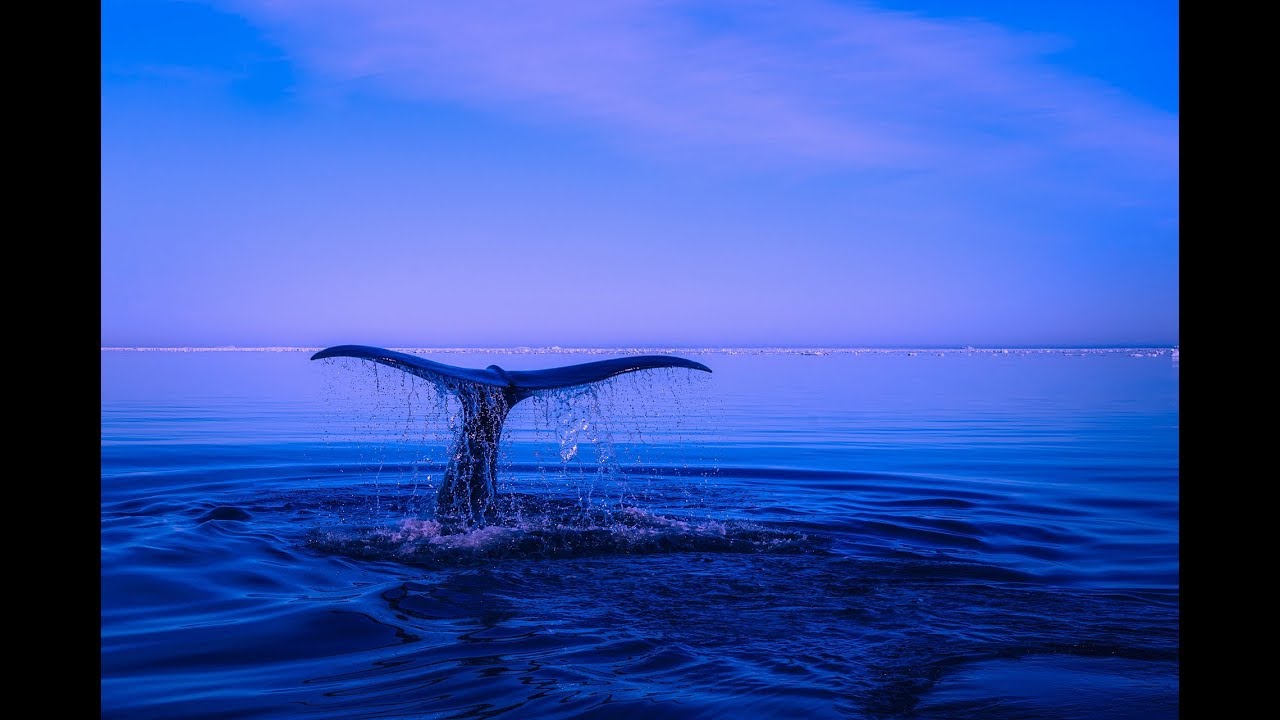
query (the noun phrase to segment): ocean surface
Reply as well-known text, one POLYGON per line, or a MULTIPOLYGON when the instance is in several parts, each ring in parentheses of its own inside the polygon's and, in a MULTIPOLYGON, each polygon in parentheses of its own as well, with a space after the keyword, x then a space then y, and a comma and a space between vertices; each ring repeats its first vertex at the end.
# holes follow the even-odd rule
MULTIPOLYGON (((109 718, 1081 718, 1176 718, 1179 694, 1179 368, 1176 350, 1104 351, 674 351, 715 371, 668 369, 631 373, 585 391, 537 396, 514 407, 502 438, 502 516, 473 529, 436 521, 434 503, 459 408, 425 381, 354 358, 310 362, 310 351, 182 352, 104 350, 101 354, 101 710, 109 718)), ((430 351, 424 357, 453 365, 525 370, 591 361, 621 353, 430 351)))

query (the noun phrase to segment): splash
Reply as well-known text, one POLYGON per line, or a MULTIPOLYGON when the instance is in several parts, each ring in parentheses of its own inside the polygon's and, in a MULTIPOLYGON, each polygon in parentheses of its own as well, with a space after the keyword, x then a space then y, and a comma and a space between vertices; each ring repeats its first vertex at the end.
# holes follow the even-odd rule
MULTIPOLYGON (((706 397, 706 375, 661 370, 622 375, 584 386, 539 390, 509 411, 496 455, 494 493, 483 522, 415 503, 376 501, 359 514, 346 507, 338 525, 311 533, 309 545, 326 553, 420 565, 450 565, 506 558, 555 558, 602 555, 683 552, 809 552, 822 543, 802 534, 783 532, 757 524, 704 517, 706 503, 697 490, 708 474, 706 458, 691 458, 701 470, 686 472, 671 461, 683 459, 687 470, 691 448, 697 448, 684 435, 685 428, 701 426, 686 419, 706 397)), ((387 470, 413 475, 415 492, 425 477, 424 498, 443 475, 450 439, 465 428, 466 397, 427 380, 389 386, 384 377, 364 373, 348 391, 367 394, 368 425, 376 422, 383 435, 374 442, 383 450, 411 460, 400 464, 380 460, 369 468, 379 474, 387 470), (413 462, 418 457, 434 457, 434 462, 413 462)))
POLYGON ((406 518, 392 525, 378 527, 358 526, 314 532, 308 542, 315 550, 366 560, 387 560, 422 566, 449 566, 505 559, 551 559, 625 554, 642 555, 685 552, 702 553, 792 554, 825 552, 826 539, 750 522, 664 515, 633 507, 613 512, 593 511, 571 503, 542 502, 532 511, 522 512, 520 521, 476 527, 433 520, 406 518))
MULTIPOLYGON (((453 536, 456 528, 517 527, 544 513, 548 504, 566 502, 606 518, 660 497, 670 506, 671 475, 635 472, 655 457, 670 462, 673 448, 685 453, 689 446, 681 435, 688 398, 706 397, 696 391, 707 375, 672 371, 668 366, 647 367, 644 373, 620 373, 584 384, 519 391, 513 404, 505 391, 472 381, 455 382, 431 372, 388 374, 375 363, 334 363, 343 367, 349 381, 338 386, 345 396, 330 405, 352 425, 350 433, 332 433, 359 444, 374 478, 373 506, 364 514, 372 519, 382 516, 387 470, 395 475, 394 493, 425 502, 388 502, 388 509, 401 509, 415 522, 433 522, 453 536), (647 437, 665 437, 666 447, 647 445, 647 437), (518 466, 527 470, 519 475, 511 471, 518 466)), ((429 531, 431 526, 410 525, 396 530, 400 534, 429 531)), ((680 486, 676 505, 688 503, 691 488, 680 486)))

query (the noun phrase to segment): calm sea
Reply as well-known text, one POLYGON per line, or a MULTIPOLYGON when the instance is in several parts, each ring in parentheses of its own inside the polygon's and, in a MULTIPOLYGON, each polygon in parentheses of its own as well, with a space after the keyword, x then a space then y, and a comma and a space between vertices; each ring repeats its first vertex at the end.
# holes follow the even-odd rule
MULTIPOLYGON (((1179 368, 1176 354, 1164 351, 675 352, 712 367, 712 375, 674 368, 630 374, 588 391, 534 397, 513 409, 502 441, 503 516, 484 528, 461 528, 435 522, 434 501, 458 407, 423 381, 352 358, 310 362, 308 352, 102 352, 101 517, 101 715, 114 718, 314 717, 371 718, 1175 718, 1179 712, 1179 368)), ((612 357, 557 353, 435 351, 424 356, 451 365, 535 369, 612 357)))

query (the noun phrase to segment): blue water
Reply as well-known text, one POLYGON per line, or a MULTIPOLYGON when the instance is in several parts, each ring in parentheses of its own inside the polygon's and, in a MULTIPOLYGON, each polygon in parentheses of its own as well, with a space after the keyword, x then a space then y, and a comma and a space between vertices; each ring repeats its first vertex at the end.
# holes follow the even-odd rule
MULTIPOLYGON (((296 717, 817 718, 1175 718, 1178 710, 1178 363, 1166 351, 765 354, 680 352, 715 371, 661 370, 624 375, 595 391, 533 398, 513 409, 503 438, 503 514, 492 526, 468 529, 435 522, 434 503, 456 406, 416 378, 350 358, 310 363, 306 352, 102 352, 101 714, 115 718, 296 717)), ((430 353, 425 357, 454 365, 530 369, 601 359, 571 354, 430 353)))

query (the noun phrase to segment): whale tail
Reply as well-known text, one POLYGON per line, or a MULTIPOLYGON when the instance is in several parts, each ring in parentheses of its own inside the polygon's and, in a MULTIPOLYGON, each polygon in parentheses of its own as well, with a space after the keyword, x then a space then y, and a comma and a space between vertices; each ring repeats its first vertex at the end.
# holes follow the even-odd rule
POLYGON ((463 420, 453 444, 448 465, 437 498, 438 513, 474 523, 482 523, 492 510, 496 486, 497 456, 503 423, 514 405, 538 392, 587 385, 629 372, 669 367, 712 372, 707 366, 684 358, 660 355, 632 356, 533 371, 507 371, 494 364, 482 370, 447 365, 409 354, 371 346, 342 345, 328 348, 314 354, 312 360, 339 357, 359 358, 389 366, 427 380, 455 394, 461 402, 463 420))

